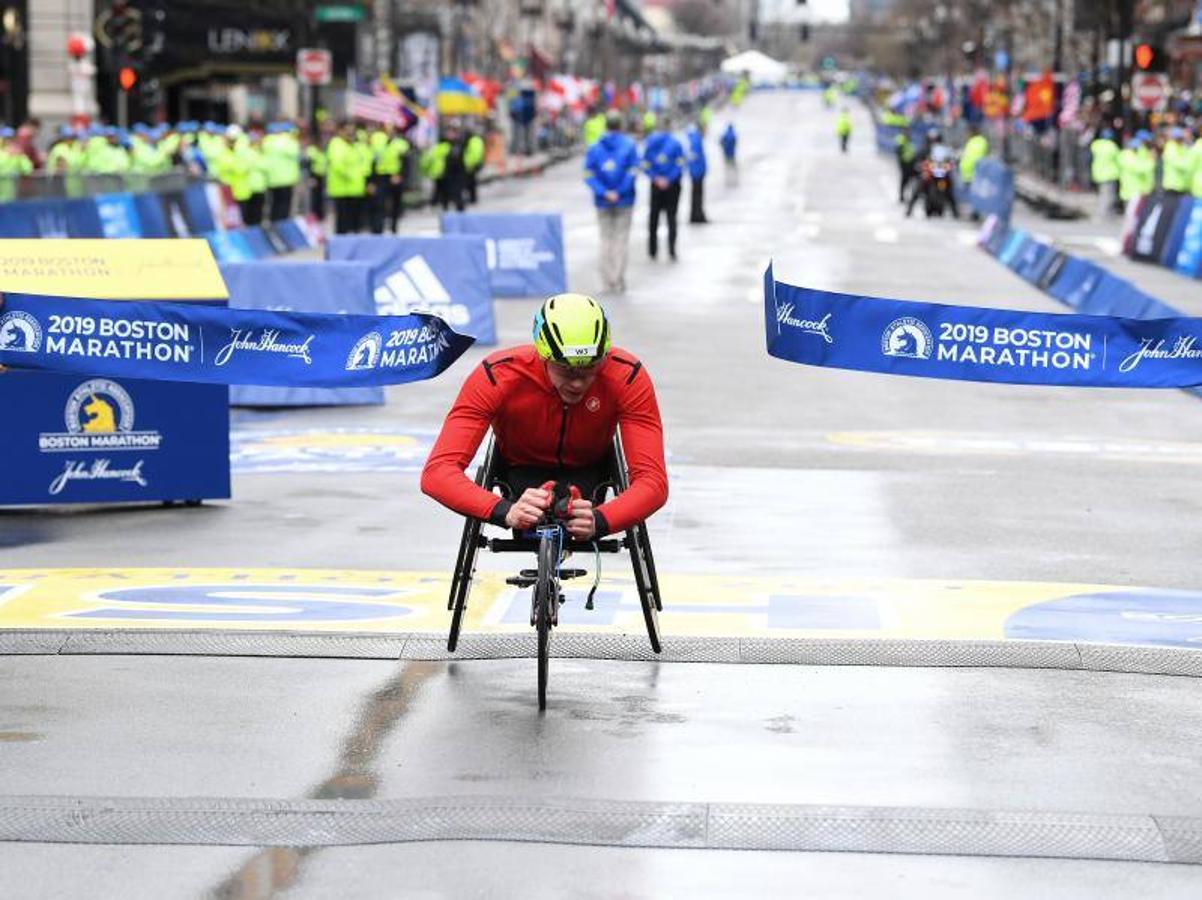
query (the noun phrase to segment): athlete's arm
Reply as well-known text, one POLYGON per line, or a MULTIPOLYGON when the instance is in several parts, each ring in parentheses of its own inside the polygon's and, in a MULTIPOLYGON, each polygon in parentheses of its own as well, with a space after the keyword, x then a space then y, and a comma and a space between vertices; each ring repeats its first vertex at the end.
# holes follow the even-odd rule
POLYGON ((598 536, 625 530, 649 517, 666 503, 668 496, 668 482, 664 457, 662 422, 652 381, 646 370, 640 367, 622 399, 618 416, 621 435, 630 477, 630 485, 626 491, 594 510, 598 536))
POLYGON ((466 380, 446 419, 422 471, 421 488, 424 493, 457 513, 503 525, 512 503, 475 484, 465 473, 491 423, 503 396, 501 388, 490 381, 482 364, 476 368, 466 380))

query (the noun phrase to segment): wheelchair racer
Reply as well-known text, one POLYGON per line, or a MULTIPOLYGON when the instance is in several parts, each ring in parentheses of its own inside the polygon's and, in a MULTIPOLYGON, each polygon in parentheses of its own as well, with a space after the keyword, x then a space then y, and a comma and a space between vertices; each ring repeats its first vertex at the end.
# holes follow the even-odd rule
POLYGON ((578 486, 583 497, 573 499, 566 527, 573 539, 585 541, 628 529, 646 519, 667 502, 668 490, 661 419, 650 374, 634 356, 613 346, 605 311, 591 297, 567 293, 548 298, 534 318, 533 343, 493 352, 468 376, 447 417, 422 472, 421 490, 455 512, 519 531, 536 527, 552 504, 552 494, 541 487, 550 479, 578 486), (512 499, 500 497, 469 479, 465 472, 490 426, 495 436, 499 480, 510 486, 512 499), (620 427, 630 477, 628 490, 598 506, 597 487, 608 478, 607 465, 615 432, 620 427))

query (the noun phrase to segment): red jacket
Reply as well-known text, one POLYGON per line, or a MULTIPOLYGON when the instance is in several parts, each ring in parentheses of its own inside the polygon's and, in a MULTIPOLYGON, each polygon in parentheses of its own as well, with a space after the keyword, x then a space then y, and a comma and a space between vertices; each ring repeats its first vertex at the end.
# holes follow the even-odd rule
POLYGON ((425 493, 456 512, 502 525, 512 503, 476 485, 465 473, 487 430, 492 427, 501 457, 510 465, 583 468, 600 462, 608 450, 619 425, 631 478, 629 490, 596 508, 598 535, 624 530, 650 516, 667 502, 668 490, 661 421, 652 380, 639 361, 624 350, 613 348, 583 400, 573 406, 563 403, 549 380, 544 363, 531 344, 494 352, 469 375, 447 417, 423 470, 420 486, 425 493))

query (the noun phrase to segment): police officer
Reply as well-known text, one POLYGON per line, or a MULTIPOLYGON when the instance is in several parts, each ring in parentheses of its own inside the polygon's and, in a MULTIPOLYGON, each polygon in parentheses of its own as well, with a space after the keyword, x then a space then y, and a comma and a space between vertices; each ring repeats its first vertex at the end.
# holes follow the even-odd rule
POLYGON ((371 216, 371 233, 377 234, 383 233, 385 220, 389 221, 392 233, 396 233, 403 210, 403 173, 406 156, 410 149, 409 143, 397 133, 394 124, 374 129, 371 139, 374 156, 374 167, 372 179, 375 188, 370 200, 371 216))
POLYGON ((835 128, 839 142, 841 152, 845 154, 848 152, 848 146, 852 131, 852 123, 849 111, 846 107, 842 107, 837 117, 835 128))
POLYGON ((338 132, 329 142, 326 153, 327 163, 326 195, 333 201, 335 208, 335 230, 337 234, 350 234, 358 232, 361 228, 362 199, 366 193, 366 171, 363 167, 359 151, 356 147, 356 136, 354 124, 347 119, 340 123, 338 132))
POLYGON ((320 131, 309 135, 305 147, 305 161, 307 168, 307 183, 309 194, 308 210, 320 221, 324 221, 326 214, 326 187, 327 161, 324 137, 320 131))
POLYGON ((659 117, 657 130, 647 137, 642 158, 642 168, 651 181, 648 254, 653 259, 657 258, 659 220, 662 212, 667 218, 668 250, 670 260, 676 261, 677 214, 681 190, 681 183, 686 156, 682 145, 671 132, 669 115, 665 114, 659 117))
POLYGON ((268 200, 268 217, 271 222, 288 218, 291 214, 294 189, 300 180, 301 162, 301 150, 294 124, 287 122, 277 122, 270 125, 262 145, 267 176, 268 200))
POLYGON ((478 203, 478 175, 484 163, 486 148, 484 138, 473 130, 468 130, 464 146, 464 162, 466 174, 467 203, 474 204, 478 203))
POLYGON ((902 203, 906 202, 906 191, 916 176, 917 150, 912 142, 908 122, 900 126, 894 140, 895 146, 895 153, 899 167, 899 185, 898 202, 902 203))
POLYGON ((1114 132, 1108 128, 1100 130, 1098 136, 1090 143, 1091 165, 1091 179, 1097 187, 1099 193, 1097 214, 1098 218, 1105 218, 1113 212, 1116 204, 1118 183, 1120 170, 1119 159, 1121 151, 1114 139, 1114 132))
POLYGON ((1182 194, 1190 190, 1192 177, 1192 166, 1193 160, 1187 140, 1187 131, 1180 127, 1174 127, 1169 130, 1168 137, 1162 149, 1162 188, 1167 192, 1182 194))

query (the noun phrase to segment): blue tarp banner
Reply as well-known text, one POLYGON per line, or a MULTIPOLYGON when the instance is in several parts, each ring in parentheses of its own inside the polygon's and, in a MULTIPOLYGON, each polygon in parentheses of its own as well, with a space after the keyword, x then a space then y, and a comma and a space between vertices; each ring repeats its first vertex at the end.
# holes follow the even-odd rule
MULTIPOLYGON (((371 285, 373 268, 369 263, 314 261, 310 262, 262 262, 222 264, 220 270, 229 292, 230 308, 315 312, 338 314, 375 315, 375 305, 371 285)), ((240 385, 231 388, 230 401, 233 405, 256 406, 303 406, 384 403, 383 387, 317 388, 240 385)))
POLYGON ((184 214, 192 234, 200 234, 215 230, 217 226, 208 202, 205 184, 201 183, 194 183, 186 188, 183 194, 184 214))
POLYGON ((976 211, 983 216, 995 215, 1004 221, 1010 217, 1015 197, 1015 185, 1013 171, 999 160, 991 157, 978 161, 969 192, 969 202, 976 211))
POLYGON ((1194 199, 1188 196, 1183 196, 1178 203, 1165 239, 1164 245, 1157 260, 1161 265, 1172 268, 1184 240, 1185 233, 1192 214, 1192 209, 1195 204, 1194 199))
POLYGON ((218 263, 235 262, 248 262, 257 259, 241 230, 235 231, 223 231, 217 230, 202 235, 208 242, 218 263))
POLYGON ((260 226, 249 226, 240 230, 249 248, 256 259, 269 259, 277 255, 274 247, 260 226))
POLYGON ((226 309, 186 303, 124 302, 9 294, 0 321, 0 363, 18 368, 85 375, 220 384, 251 384, 296 387, 358 387, 405 383, 432 378, 445 371, 474 341, 456 332, 437 317, 418 313, 400 316, 369 316, 226 309))
POLYGON ((1197 277, 1202 269, 1202 202, 1193 202, 1191 206, 1181 242, 1173 267, 1177 272, 1192 277, 1197 277))
POLYGON ((138 238, 143 236, 139 217, 133 195, 126 193, 115 193, 96 196, 95 201, 103 232, 104 238, 138 238))
POLYGON ((458 331, 470 335, 483 344, 496 344, 495 322, 484 238, 470 235, 450 235, 436 237, 336 236, 328 239, 327 259, 368 262, 374 264, 373 289, 378 311, 382 314, 400 315, 412 311, 424 311, 440 317, 458 331))
POLYGON ((150 193, 133 194, 135 208, 140 224, 141 236, 145 238, 168 238, 176 236, 169 227, 159 195, 150 193))
POLYGON ((69 235, 73 238, 103 238, 104 234, 97 205, 92 198, 81 198, 64 201, 65 211, 69 235))
POLYGON ((1079 308, 1098 284, 1105 272, 1100 266, 1077 257, 1067 256, 1057 275, 1051 282, 1048 288, 1048 294, 1075 309, 1079 308))
POLYGON ((309 245, 305 234, 297 222, 293 218, 274 223, 274 227, 287 248, 290 252, 306 249, 309 245))
POLYGON ((1040 313, 902 301, 798 288, 775 280, 771 265, 764 275, 765 325, 769 355, 801 364, 890 374, 985 382, 1089 387, 1178 388, 1202 385, 1202 319, 1180 318, 1142 320, 1116 317, 1040 313))
POLYGON ((444 234, 473 234, 485 237, 492 294, 498 297, 534 297, 543 298, 566 291, 567 285, 562 219, 559 214, 515 214, 447 213, 442 216, 441 225, 444 234))

